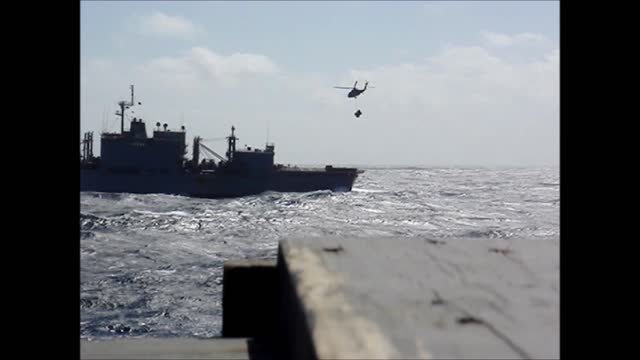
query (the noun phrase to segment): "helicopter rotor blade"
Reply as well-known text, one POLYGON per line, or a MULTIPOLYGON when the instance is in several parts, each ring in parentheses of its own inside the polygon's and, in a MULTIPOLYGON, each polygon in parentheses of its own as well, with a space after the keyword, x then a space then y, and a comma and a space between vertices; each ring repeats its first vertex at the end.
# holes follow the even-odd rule
POLYGON ((342 87, 334 86, 334 88, 341 89, 354 89, 351 87, 342 87))

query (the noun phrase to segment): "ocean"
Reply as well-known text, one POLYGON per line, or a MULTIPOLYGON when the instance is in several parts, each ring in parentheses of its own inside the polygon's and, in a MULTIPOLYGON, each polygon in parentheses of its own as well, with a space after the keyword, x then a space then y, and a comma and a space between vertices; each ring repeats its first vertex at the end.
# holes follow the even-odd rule
POLYGON ((558 167, 513 168, 381 168, 364 168, 351 192, 269 193, 233 199, 201 199, 167 195, 114 194, 81 192, 80 237, 81 273, 80 329, 83 339, 102 339, 116 337, 184 337, 207 338, 219 336, 221 332, 222 310, 222 263, 231 259, 276 259, 278 240, 296 237, 368 237, 377 236, 442 239, 461 237, 470 239, 497 238, 505 239, 526 238, 538 241, 559 240, 560 185, 558 167))

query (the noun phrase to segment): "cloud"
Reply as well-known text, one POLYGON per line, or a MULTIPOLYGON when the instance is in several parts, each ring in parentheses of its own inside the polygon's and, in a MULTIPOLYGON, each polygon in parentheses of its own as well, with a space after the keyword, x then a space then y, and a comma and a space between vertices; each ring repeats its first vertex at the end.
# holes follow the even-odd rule
POLYGON ((499 47, 506 47, 530 43, 541 43, 549 40, 544 35, 526 32, 514 35, 510 35, 501 33, 497 33, 488 31, 483 31, 481 34, 485 43, 490 46, 499 47))
POLYGON ((167 82, 189 87, 196 87, 204 81, 211 83, 226 85, 234 85, 244 78, 251 76, 273 74, 278 71, 277 65, 265 55, 246 53, 237 53, 225 56, 214 52, 204 47, 193 47, 184 56, 156 58, 141 66, 139 70, 167 82))
POLYGON ((375 104, 393 107, 413 103, 429 107, 439 105, 448 106, 465 104, 472 99, 485 98, 489 104, 499 105, 515 97, 520 97, 529 101, 540 99, 547 101, 556 101, 559 87, 559 50, 555 49, 533 61, 522 63, 512 63, 492 53, 483 47, 475 46, 464 47, 448 46, 422 62, 380 66, 376 68, 351 70, 340 79, 341 83, 349 84, 355 79, 371 81, 377 88, 367 93, 366 97, 375 98, 375 104))
POLYGON ((560 65, 559 64, 560 54, 559 49, 555 49, 545 56, 546 58, 549 62, 560 65))
POLYGON ((276 66, 268 57, 259 54, 241 53, 237 53, 226 57, 215 53, 203 47, 193 47, 188 56, 189 60, 203 69, 213 77, 220 77, 229 75, 234 76, 244 74, 267 74, 276 72, 276 66))
POLYGON ((143 17, 140 21, 140 29, 142 33, 148 35, 165 36, 183 38, 191 38, 198 34, 204 32, 201 28, 185 18, 178 16, 171 16, 158 11, 143 17))
POLYGON ((233 124, 241 131, 243 142, 254 145, 264 141, 267 119, 271 125, 271 137, 278 145, 278 161, 296 163, 391 164, 452 165, 520 165, 557 164, 559 152, 559 67, 560 53, 557 48, 524 47, 534 55, 515 62, 503 50, 487 46, 447 46, 425 59, 402 63, 393 63, 369 67, 358 67, 338 73, 298 72, 280 68, 269 56, 249 52, 222 54, 202 46, 191 48, 185 52, 125 66, 117 62, 107 63, 107 59, 83 62, 83 116, 98 125, 107 100, 125 97, 128 84, 133 82, 149 108, 136 110, 136 114, 152 122, 168 122, 172 127, 183 110, 190 135, 228 134, 228 127, 233 124), (355 101, 346 97, 346 90, 332 89, 335 85, 350 86, 355 79, 361 88, 367 79, 375 86, 355 101), (364 116, 357 120, 353 115, 356 109, 362 109, 364 116))

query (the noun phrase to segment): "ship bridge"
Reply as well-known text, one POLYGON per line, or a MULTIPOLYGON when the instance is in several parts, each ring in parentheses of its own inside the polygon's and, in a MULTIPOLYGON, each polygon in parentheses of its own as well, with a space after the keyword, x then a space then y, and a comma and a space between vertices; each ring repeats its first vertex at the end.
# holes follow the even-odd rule
POLYGON ((126 131, 120 134, 104 134, 101 138, 101 147, 102 163, 105 169, 115 172, 137 172, 142 171, 149 172, 172 173, 181 171, 186 147, 184 128, 179 131, 167 130, 167 123, 162 131, 156 123, 158 129, 153 132, 153 137, 147 137, 145 124, 142 119, 134 118, 131 122, 130 131, 126 131))
POLYGON ((226 166, 227 169, 234 171, 250 174, 263 174, 272 171, 274 166, 274 157, 275 153, 273 144, 267 144, 266 149, 264 150, 248 147, 242 150, 236 150, 236 142, 238 139, 235 135, 235 127, 232 126, 232 132, 228 138, 228 144, 227 157, 229 161, 226 166))
POLYGON ((133 84, 131 88, 131 98, 129 102, 123 101, 117 102, 121 110, 115 113, 121 118, 121 133, 103 133, 101 137, 101 164, 108 172, 125 173, 152 172, 163 173, 175 173, 182 170, 186 146, 184 126, 178 131, 169 130, 166 122, 163 126, 158 122, 153 132, 153 137, 147 137, 146 125, 143 119, 133 118, 130 123, 129 131, 124 131, 124 120, 126 110, 135 105, 133 84))

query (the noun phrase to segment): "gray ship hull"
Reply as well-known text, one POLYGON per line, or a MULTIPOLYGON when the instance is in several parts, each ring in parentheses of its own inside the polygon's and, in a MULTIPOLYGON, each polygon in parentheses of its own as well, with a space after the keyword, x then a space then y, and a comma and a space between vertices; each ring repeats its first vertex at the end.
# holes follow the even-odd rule
POLYGON ((81 191, 111 192, 147 194, 155 193, 168 194, 207 198, 218 198, 237 197, 258 194, 266 191, 289 192, 307 192, 320 190, 343 191, 351 191, 354 182, 357 177, 357 171, 325 171, 275 170, 267 174, 253 175, 248 174, 210 173, 193 173, 153 174, 138 173, 132 174, 112 173, 96 169, 81 169, 81 191))

